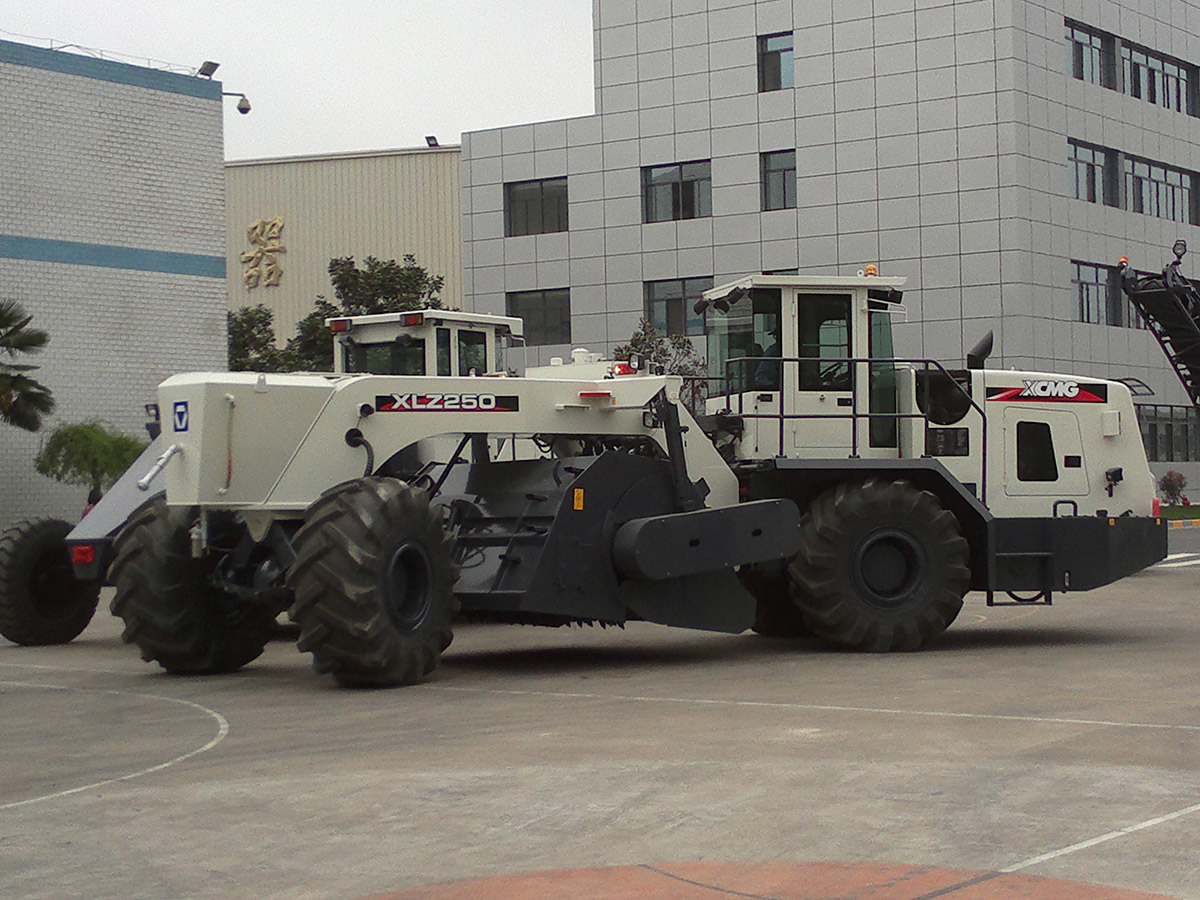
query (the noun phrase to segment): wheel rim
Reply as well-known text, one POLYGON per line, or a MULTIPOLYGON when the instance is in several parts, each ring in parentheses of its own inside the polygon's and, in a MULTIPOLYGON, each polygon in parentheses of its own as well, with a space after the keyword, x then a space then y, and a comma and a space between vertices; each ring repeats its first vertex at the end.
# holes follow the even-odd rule
POLYGON ((907 532, 897 529, 878 529, 867 536, 857 547, 854 553, 852 578, 861 596, 869 603, 887 609, 899 607, 912 598, 920 584, 925 567, 925 553, 920 544, 907 532))
POLYGON ((385 585, 388 601, 388 611, 398 628, 407 632, 414 631, 424 622, 432 605, 433 583, 429 558, 423 547, 413 542, 403 542, 393 550, 385 573, 385 585))

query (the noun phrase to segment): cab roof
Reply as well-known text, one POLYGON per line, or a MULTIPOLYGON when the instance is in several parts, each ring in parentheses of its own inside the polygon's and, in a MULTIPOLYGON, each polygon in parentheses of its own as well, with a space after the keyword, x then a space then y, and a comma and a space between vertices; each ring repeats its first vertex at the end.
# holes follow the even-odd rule
POLYGON ((736 291, 741 292, 763 287, 778 288, 790 287, 810 290, 860 288, 876 289, 883 292, 900 291, 907 282, 907 278, 860 275, 852 276, 802 275, 770 275, 756 274, 715 287, 704 292, 703 297, 710 302, 726 297, 736 291))
POLYGON ((507 332, 518 339, 523 337, 523 322, 521 318, 434 308, 425 308, 407 311, 355 316, 337 316, 328 318, 324 321, 327 327, 331 321, 348 320, 356 327, 402 323, 405 318, 417 315, 423 316, 422 324, 434 326, 448 324, 493 326, 501 332, 507 332))

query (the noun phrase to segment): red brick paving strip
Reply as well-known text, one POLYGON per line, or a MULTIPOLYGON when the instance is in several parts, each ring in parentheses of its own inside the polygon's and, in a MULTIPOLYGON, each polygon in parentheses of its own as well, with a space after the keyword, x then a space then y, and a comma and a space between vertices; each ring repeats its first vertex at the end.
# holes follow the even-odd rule
POLYGON ((362 900, 723 900, 939 900, 1170 900, 1160 895, 1027 875, 897 865, 834 863, 677 863, 525 873, 417 887, 374 896, 362 900))

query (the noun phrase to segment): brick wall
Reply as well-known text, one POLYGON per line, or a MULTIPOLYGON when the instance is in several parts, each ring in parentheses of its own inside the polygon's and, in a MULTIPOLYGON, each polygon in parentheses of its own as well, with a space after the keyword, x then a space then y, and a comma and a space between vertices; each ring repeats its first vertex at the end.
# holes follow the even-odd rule
POLYGON ((35 376, 53 390, 58 408, 37 435, 0 424, 0 527, 29 515, 78 517, 87 489, 60 485, 35 473, 32 462, 46 436, 57 425, 94 419, 143 437, 144 403, 153 401, 156 383, 176 371, 225 368, 224 191, 219 84, 149 70, 0 42, 0 296, 20 301, 52 338, 46 351, 28 360, 42 366, 35 376))

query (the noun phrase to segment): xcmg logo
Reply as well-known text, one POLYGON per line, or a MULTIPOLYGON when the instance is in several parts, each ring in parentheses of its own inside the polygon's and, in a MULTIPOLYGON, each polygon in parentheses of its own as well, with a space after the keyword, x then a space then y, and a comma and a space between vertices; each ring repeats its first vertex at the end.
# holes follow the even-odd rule
POLYGON ((1107 401, 1107 385, 1100 383, 1090 384, 1069 380, 1039 379, 1035 380, 1023 379, 1022 387, 988 388, 988 401, 1015 401, 1074 402, 1091 403, 1107 401))
POLYGON ((1071 381, 1060 382, 1043 380, 1039 381, 1031 381, 1025 380, 1023 388, 1017 396, 1021 398, 1031 397, 1038 398, 1063 398, 1072 399, 1077 397, 1079 393, 1079 387, 1077 382, 1071 381))

